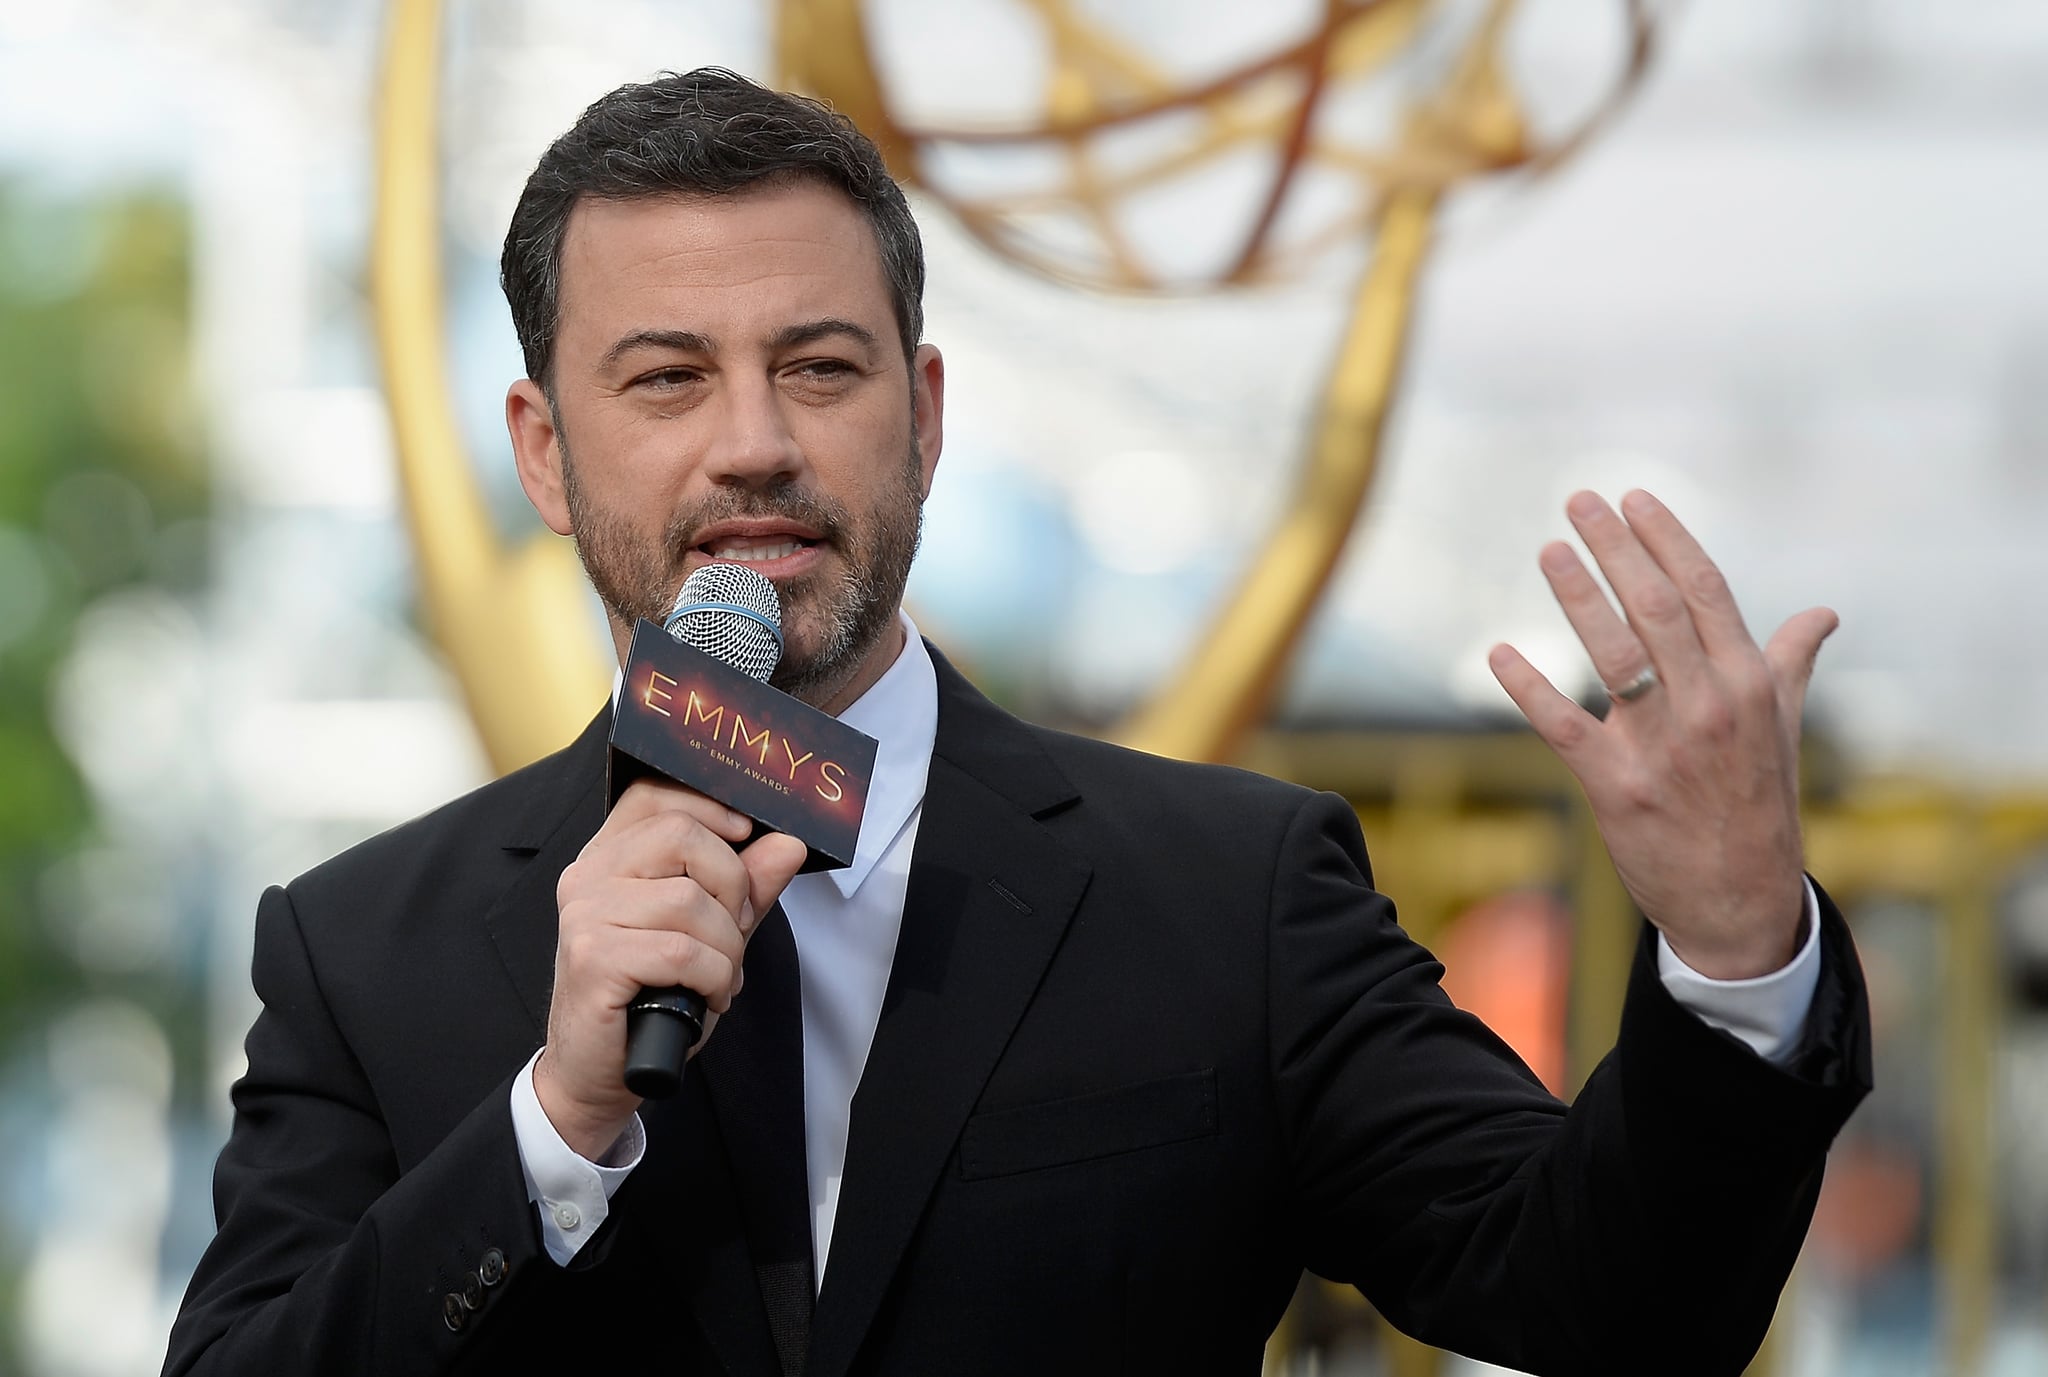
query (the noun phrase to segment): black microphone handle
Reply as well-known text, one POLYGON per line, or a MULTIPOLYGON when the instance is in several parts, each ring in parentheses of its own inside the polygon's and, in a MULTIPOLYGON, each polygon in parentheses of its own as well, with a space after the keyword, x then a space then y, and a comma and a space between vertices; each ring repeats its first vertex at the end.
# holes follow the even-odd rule
POLYGON ((628 1029, 624 1076, 626 1087, 644 1099, 663 1099, 675 1095, 680 1089, 689 1052, 701 1038, 706 1007, 705 996, 681 987, 656 988, 643 987, 628 1009, 628 1029))
MULTIPOLYGON (((623 1079, 628 1089, 645 1099, 665 1099, 679 1092, 689 1052, 702 1039, 707 1001, 702 994, 680 987, 643 987, 628 1008, 628 1035, 623 1079)), ((739 847, 740 851, 774 829, 755 819, 750 836, 739 847)))

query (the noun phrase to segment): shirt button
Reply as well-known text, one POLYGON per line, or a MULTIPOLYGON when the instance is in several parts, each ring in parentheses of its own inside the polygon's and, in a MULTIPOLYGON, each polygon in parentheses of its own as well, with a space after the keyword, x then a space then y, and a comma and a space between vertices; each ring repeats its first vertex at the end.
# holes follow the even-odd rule
POLYGON ((477 1272, 469 1272, 463 1279, 460 1294, 461 1301, 465 1308, 472 1311, 479 1310, 483 1302, 484 1287, 481 1279, 477 1272))
POLYGON ((461 1297, 451 1291, 443 1297, 443 1316, 446 1327, 451 1331, 459 1333, 467 1322, 469 1312, 465 1309, 461 1297))
POLYGON ((580 1227, 582 1220, 581 1213, 573 1203, 563 1202, 553 1206, 553 1217, 557 1226, 565 1232, 574 1232, 580 1227))
POLYGON ((478 1273, 481 1281, 487 1287, 495 1286, 504 1279, 507 1270, 506 1261, 502 1250, 496 1247, 491 1247, 485 1251, 481 1259, 478 1273))

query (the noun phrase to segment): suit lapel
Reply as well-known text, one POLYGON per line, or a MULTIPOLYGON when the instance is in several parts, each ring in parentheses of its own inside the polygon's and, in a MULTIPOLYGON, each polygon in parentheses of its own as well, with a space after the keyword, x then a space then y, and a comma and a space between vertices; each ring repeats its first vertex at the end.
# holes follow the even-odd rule
POLYGON ((522 802, 505 827, 503 845, 506 852, 531 854, 531 859, 485 916, 485 926, 537 1033, 544 1037, 550 1001, 558 925, 555 892, 559 877, 601 825, 604 814, 603 782, 611 711, 600 712, 577 739, 564 750, 526 768, 530 774, 518 796, 522 802))
POLYGON ((845 1175, 811 1338, 809 1373, 840 1374, 851 1365, 967 1118, 1066 931, 1091 872, 1049 835, 1036 819, 1073 801, 1074 791, 1023 725, 984 700, 933 650, 941 694, 938 736, 924 800, 900 934, 879 1024, 852 1107, 845 1175))

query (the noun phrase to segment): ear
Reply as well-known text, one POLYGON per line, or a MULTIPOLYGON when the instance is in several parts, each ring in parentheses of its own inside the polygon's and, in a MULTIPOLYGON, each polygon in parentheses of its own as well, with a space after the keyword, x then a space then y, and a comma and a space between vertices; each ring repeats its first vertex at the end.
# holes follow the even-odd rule
POLYGON ((928 343, 918 346, 911 359, 911 368, 916 435, 920 458, 923 494, 929 495, 943 440, 943 409, 945 378, 943 359, 936 347, 928 343))
POLYGON ((521 487, 546 526, 558 535, 573 535, 561 465, 561 445, 551 408, 540 386, 531 380, 522 378, 511 385, 506 396, 506 419, 521 487))

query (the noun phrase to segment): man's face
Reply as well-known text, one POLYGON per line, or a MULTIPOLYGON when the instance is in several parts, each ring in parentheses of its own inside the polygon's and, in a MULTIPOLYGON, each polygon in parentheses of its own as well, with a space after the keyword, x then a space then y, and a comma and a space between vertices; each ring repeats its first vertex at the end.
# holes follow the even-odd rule
POLYGON ((812 181, 764 185, 732 197, 582 202, 571 215, 563 244, 552 407, 530 381, 515 384, 506 404, 524 487, 552 529, 575 537, 584 566, 608 610, 622 657, 636 618, 662 619, 688 573, 715 558, 748 564, 775 582, 782 600, 786 652, 774 682, 794 694, 835 711, 872 683, 895 653, 894 618, 917 541, 920 510, 939 451, 943 366, 929 345, 906 363, 872 228, 842 193, 812 181))

